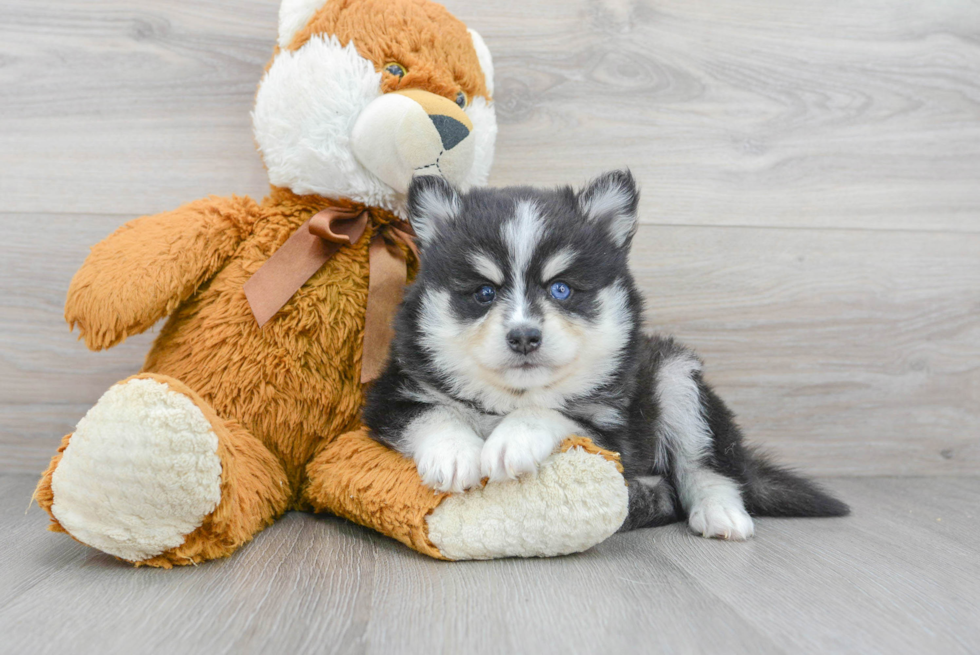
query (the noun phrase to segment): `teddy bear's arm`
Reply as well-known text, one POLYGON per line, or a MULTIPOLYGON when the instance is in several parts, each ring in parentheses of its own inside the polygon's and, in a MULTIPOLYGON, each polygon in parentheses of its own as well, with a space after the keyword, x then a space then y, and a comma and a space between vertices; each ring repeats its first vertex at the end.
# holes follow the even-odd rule
POLYGON ((210 197, 186 204, 173 211, 139 218, 127 223, 94 247, 70 283, 64 315, 72 330, 77 325, 88 347, 93 350, 107 349, 121 342, 130 335, 140 333, 174 310, 222 267, 251 229, 261 212, 259 205, 249 197, 210 197))

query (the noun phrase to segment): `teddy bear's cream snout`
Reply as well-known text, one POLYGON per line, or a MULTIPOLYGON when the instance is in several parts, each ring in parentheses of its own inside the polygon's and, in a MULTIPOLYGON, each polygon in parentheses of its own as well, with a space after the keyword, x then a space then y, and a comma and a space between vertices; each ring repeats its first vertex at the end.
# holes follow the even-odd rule
POLYGON ((421 174, 438 175, 457 185, 463 184, 474 162, 474 150, 473 123, 463 110, 447 98, 420 89, 411 89, 384 94, 371 102, 359 115, 352 133, 352 145, 355 156, 362 165, 397 192, 405 193, 413 176, 421 174))

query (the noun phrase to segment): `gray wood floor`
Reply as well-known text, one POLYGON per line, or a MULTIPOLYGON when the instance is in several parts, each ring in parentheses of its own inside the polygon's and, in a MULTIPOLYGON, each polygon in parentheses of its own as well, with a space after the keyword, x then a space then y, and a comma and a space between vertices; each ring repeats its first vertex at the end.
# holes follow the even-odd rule
POLYGON ((39 509, 24 513, 35 480, 30 476, 0 474, 0 651, 6 653, 625 653, 980 653, 980 478, 836 478, 824 482, 853 505, 853 517, 828 520, 760 519, 757 539, 741 544, 703 540, 678 525, 615 536, 586 554, 554 559, 453 563, 432 561, 372 532, 333 517, 291 513, 231 559, 167 571, 132 568, 61 535, 39 532, 39 509))

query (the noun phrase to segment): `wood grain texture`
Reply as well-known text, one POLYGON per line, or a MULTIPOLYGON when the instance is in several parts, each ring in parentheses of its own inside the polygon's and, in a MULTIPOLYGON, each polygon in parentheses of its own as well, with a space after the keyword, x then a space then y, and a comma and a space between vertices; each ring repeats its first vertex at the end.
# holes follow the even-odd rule
POLYGON ((432 561, 372 532, 334 518, 291 513, 231 559, 167 571, 132 568, 64 537, 40 531, 46 517, 37 508, 23 514, 35 481, 29 476, 0 475, 0 652, 73 653, 179 652, 184 653, 575 653, 740 652, 765 653, 972 653, 980 649, 980 627, 974 617, 980 594, 980 479, 876 478, 826 480, 826 485, 853 504, 854 517, 828 520, 759 520, 757 538, 744 544, 702 540, 678 525, 617 535, 587 553, 555 559, 452 563, 432 561))
POLYGON ((791 463, 824 474, 974 474, 980 471, 980 239, 977 235, 903 232, 748 229, 693 227, 644 227, 639 231, 632 264, 648 302, 648 322, 653 330, 673 334, 703 355, 707 376, 738 415, 749 438, 791 463))
POLYGON ((80 3, 63 0, 4 0, 0 5, 0 197, 4 198, 4 211, 76 213, 118 213, 129 217, 162 211, 209 194, 263 193, 268 184, 252 140, 249 114, 255 90, 273 46, 278 3, 265 0, 238 2, 111 0, 80 3))
POLYGON ((483 31, 501 69, 498 82, 503 122, 498 146, 508 165, 496 167, 496 182, 533 180, 558 184, 582 178, 585 171, 629 165, 645 185, 644 221, 670 224, 784 226, 975 231, 980 229, 980 199, 975 182, 980 163, 980 14, 972 0, 937 3, 873 1, 812 3, 753 0, 718 2, 604 0, 536 3, 508 0, 465 7, 468 20, 483 31), (543 152, 550 165, 539 164, 543 152))
MULTIPOLYGON (((642 226, 636 238, 632 265, 648 303, 648 325, 655 331, 672 334, 702 354, 709 377, 739 416, 749 438, 786 462, 819 474, 975 474, 980 466, 980 235, 969 234, 670 226, 642 226)), ((0 216, 11 237, 0 248, 7 267, 0 272, 0 287, 9 289, 0 299, 0 435, 4 471, 41 471, 62 437, 110 385, 138 370, 153 334, 140 335, 105 353, 91 353, 68 332, 61 306, 68 282, 91 244, 116 227, 119 217, 43 216, 44 232, 18 231, 15 227, 28 216, 0 216)))
MULTIPOLYGON (((873 1, 822 3, 746 0, 727 2, 588 0, 528 2, 455 0, 447 6, 483 33, 496 58, 500 136, 494 182, 566 183, 612 166, 631 166, 647 189, 643 219, 656 223, 980 230, 976 176, 980 166, 980 16, 972 0, 935 3, 873 1)), ((151 1, 103 0, 82 5, 65 0, 3 0, 0 11, 0 193, 7 211, 149 213, 210 193, 263 192, 266 179, 249 135, 249 111, 257 82, 273 46, 277 3, 270 0, 151 1)))
MULTIPOLYGON (((750 437, 790 463, 820 474, 971 474, 980 471, 980 39, 980 12, 971 0, 930 3, 876 0, 843 3, 585 0, 539 2, 450 0, 449 8, 481 32, 495 53, 500 134, 493 183, 575 183, 606 167, 630 165, 643 186, 642 218, 633 264, 650 303, 650 327, 673 334, 701 352, 712 380, 739 415, 750 437)), ((273 48, 276 0, 91 0, 0 0, 0 343, 0 471, 39 471, 64 435, 109 385, 138 369, 153 335, 141 335, 106 353, 92 354, 73 339, 61 318, 65 289, 90 246, 133 216, 160 211, 209 194, 265 194, 266 177, 251 138, 249 113, 257 82, 273 48)))

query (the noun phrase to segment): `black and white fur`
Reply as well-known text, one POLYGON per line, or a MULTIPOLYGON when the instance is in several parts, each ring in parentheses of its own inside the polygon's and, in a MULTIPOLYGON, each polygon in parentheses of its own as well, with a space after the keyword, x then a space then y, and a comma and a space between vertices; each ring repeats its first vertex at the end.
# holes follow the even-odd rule
POLYGON ((400 309, 389 366, 370 391, 363 416, 375 439, 414 459, 423 482, 437 490, 459 492, 475 486, 532 474, 567 436, 589 435, 598 445, 620 453, 629 485, 629 514, 622 529, 659 525, 685 518, 696 534, 742 541, 754 534, 752 516, 841 516, 849 508, 809 482, 771 464, 743 445, 741 433, 727 407, 704 381, 700 359, 671 339, 646 335, 641 331, 642 302, 626 262, 637 223, 638 192, 629 171, 602 175, 578 193, 567 187, 549 191, 530 188, 478 189, 462 195, 438 177, 417 177, 409 192, 409 212, 420 246, 421 268, 400 309), (661 475, 654 485, 642 479, 661 475))

